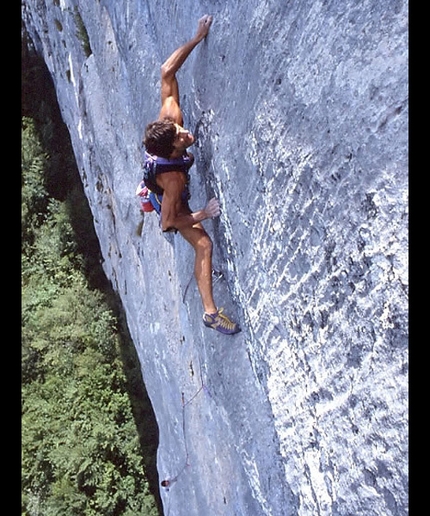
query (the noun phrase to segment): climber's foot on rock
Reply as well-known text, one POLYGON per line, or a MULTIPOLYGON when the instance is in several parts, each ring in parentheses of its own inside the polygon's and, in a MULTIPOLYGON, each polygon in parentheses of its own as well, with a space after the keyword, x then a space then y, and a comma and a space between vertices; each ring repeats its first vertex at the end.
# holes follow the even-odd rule
POLYGON ((203 316, 203 321, 206 326, 222 333, 229 335, 237 333, 241 331, 241 330, 238 324, 231 321, 223 312, 223 308, 219 308, 214 314, 209 314, 205 313, 203 316))

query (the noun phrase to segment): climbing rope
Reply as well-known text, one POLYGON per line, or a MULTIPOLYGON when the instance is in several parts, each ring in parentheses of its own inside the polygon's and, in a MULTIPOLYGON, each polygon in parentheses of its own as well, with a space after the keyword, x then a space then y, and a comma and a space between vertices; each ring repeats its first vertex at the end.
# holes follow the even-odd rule
MULTIPOLYGON (((223 277, 223 273, 214 269, 212 269, 212 275, 213 285, 214 285, 223 277)), ((194 277, 194 271, 191 275, 190 279, 187 284, 184 291, 182 302, 185 303, 185 300, 188 289, 194 277)))
MULTIPOLYGON (((191 466, 189 463, 189 452, 188 448, 186 424, 185 410, 187 406, 191 405, 201 392, 206 392, 210 398, 213 398, 204 382, 203 377, 201 360, 198 356, 199 364, 200 380, 201 384, 199 388, 192 397, 186 401, 184 392, 181 392, 182 410, 182 427, 184 443, 185 459, 184 465, 174 477, 168 477, 161 481, 161 486, 168 492, 172 486, 184 472, 186 468, 191 466)), ((168 498, 167 512, 166 516, 170 516, 170 498, 168 498)))

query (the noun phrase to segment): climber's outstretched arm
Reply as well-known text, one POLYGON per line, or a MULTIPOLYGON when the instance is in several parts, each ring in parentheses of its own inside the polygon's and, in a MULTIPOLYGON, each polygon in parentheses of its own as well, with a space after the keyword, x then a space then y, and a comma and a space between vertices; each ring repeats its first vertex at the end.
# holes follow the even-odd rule
POLYGON ((167 117, 171 118, 182 127, 183 123, 182 113, 180 107, 178 83, 176 77, 176 73, 180 68, 194 48, 207 36, 212 20, 212 16, 204 15, 198 22, 198 26, 196 34, 192 39, 173 52, 171 56, 165 61, 161 67, 161 102, 162 106, 159 115, 159 119, 163 119, 167 117))

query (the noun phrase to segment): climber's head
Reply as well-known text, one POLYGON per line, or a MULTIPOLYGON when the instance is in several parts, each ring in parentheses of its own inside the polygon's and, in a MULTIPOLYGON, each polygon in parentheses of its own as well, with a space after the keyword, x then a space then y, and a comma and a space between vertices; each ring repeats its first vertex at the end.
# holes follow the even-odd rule
POLYGON ((147 152, 164 158, 169 158, 175 150, 181 152, 194 143, 194 138, 192 134, 181 126, 170 119, 167 118, 162 120, 158 120, 147 125, 144 138, 144 142, 147 152))

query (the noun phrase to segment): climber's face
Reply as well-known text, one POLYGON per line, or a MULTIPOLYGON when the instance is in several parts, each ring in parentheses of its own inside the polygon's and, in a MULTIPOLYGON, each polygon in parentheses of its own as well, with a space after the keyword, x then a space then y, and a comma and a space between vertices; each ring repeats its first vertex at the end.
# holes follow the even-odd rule
POLYGON ((185 149, 192 145, 194 142, 194 136, 187 130, 178 124, 174 124, 176 125, 176 137, 174 143, 174 147, 178 149, 185 149))

